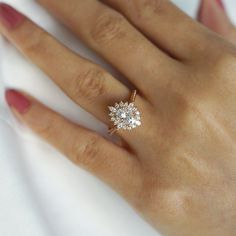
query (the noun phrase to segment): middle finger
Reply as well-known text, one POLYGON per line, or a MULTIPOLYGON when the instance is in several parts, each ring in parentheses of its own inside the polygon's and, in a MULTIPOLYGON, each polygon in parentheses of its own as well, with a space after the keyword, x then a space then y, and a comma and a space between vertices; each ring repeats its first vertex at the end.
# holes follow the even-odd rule
POLYGON ((127 21, 125 17, 97 0, 60 0, 38 0, 40 3, 61 19, 67 26, 93 49, 101 55, 135 84, 143 94, 145 94, 148 98, 153 89, 152 94, 156 92, 154 88, 157 77, 159 81, 171 78, 176 77, 176 72, 179 68, 179 63, 158 48, 140 32, 127 21), (172 71, 168 69, 172 67, 172 71))

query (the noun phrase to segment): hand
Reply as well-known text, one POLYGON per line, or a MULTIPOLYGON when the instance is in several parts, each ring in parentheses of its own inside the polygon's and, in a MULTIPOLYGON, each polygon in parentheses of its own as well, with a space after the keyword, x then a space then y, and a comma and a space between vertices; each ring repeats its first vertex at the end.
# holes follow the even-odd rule
MULTIPOLYGON (((94 0, 39 0, 38 2, 55 15, 87 44, 121 72, 140 91, 135 102, 142 115, 142 126, 130 131, 118 130, 117 134, 123 141, 122 146, 114 143, 89 130, 71 122, 43 105, 27 94, 12 90, 6 91, 6 99, 15 115, 38 134, 67 156, 70 160, 102 179, 118 192, 154 226, 165 235, 176 236, 214 236, 234 236, 236 231, 236 68, 236 48, 231 44, 191 19, 166 0, 107 0, 103 2, 94 0)), ((107 125, 111 125, 106 108, 115 102, 128 99, 131 90, 102 68, 72 52, 28 19, 5 4, 0 4, 0 30, 19 50, 36 64, 72 99, 107 125)))

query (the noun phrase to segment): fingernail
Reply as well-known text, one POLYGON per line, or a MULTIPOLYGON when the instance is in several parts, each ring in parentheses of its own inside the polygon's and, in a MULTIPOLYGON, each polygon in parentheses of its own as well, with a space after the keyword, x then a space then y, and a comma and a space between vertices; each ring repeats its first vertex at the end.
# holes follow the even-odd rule
POLYGON ((4 26, 8 28, 8 29, 12 29, 18 26, 24 20, 24 16, 20 13, 10 6, 4 3, 0 3, 0 20, 4 26))
POLYGON ((224 4, 222 0, 215 0, 220 8, 223 10, 225 10, 225 8, 224 4))
POLYGON ((7 90, 5 94, 6 100, 9 106, 15 108, 15 110, 21 114, 22 114, 26 113, 29 109, 31 105, 31 102, 23 95, 17 91, 13 90, 7 90))
POLYGON ((202 19, 203 5, 204 1, 203 3, 203 0, 202 0, 199 7, 197 15, 197 20, 201 21, 202 19))

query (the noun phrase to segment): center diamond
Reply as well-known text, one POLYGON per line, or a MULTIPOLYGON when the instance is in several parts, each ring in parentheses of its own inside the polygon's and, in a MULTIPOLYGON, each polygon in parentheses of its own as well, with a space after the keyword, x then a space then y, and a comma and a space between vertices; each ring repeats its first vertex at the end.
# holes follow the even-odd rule
POLYGON ((141 125, 141 120, 140 113, 134 103, 122 102, 118 103, 116 103, 115 106, 109 106, 110 113, 109 115, 111 118, 111 120, 118 129, 130 130, 137 127, 141 125))

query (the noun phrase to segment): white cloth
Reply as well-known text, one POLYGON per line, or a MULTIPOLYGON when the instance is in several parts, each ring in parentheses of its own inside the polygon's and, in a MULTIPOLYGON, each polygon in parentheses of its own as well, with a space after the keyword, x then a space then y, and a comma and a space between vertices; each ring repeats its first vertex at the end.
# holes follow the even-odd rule
MULTIPOLYGON (((129 205, 108 187, 93 176, 72 164, 54 149, 35 136, 15 120, 9 111, 4 100, 4 89, 8 87, 22 89, 30 93, 49 106, 73 120, 101 132, 105 132, 105 127, 71 101, 41 72, 24 58, 5 40, 0 38, 0 152, 0 236, 116 236, 158 236, 157 232, 141 219, 129 205)), ((85 48, 76 38, 57 22, 43 9, 35 1, 25 0, 6 0, 5 2, 12 4, 59 39, 68 46, 76 51, 97 62, 102 63, 91 51, 85 48)), ((177 4, 193 16, 197 8, 198 0, 174 0, 177 4)), ((236 7, 235 0, 225 0, 232 14, 236 7)))

